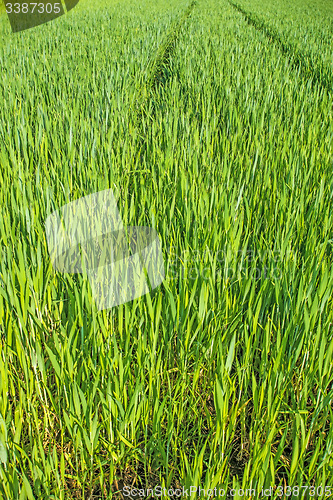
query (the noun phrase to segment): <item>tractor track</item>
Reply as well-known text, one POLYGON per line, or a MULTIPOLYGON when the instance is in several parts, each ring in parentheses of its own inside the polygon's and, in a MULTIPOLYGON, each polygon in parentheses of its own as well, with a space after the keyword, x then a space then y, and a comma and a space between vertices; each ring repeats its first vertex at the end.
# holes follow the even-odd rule
POLYGON ((240 6, 231 0, 228 0, 229 4, 236 10, 243 15, 247 23, 258 31, 264 34, 268 39, 272 41, 281 49, 282 53, 288 57, 292 65, 303 77, 312 81, 312 84, 318 84, 330 93, 332 93, 333 85, 333 79, 329 77, 329 70, 322 64, 315 64, 303 53, 297 50, 297 49, 292 43, 286 43, 279 32, 275 29, 269 26, 263 21, 255 15, 248 12, 240 6))

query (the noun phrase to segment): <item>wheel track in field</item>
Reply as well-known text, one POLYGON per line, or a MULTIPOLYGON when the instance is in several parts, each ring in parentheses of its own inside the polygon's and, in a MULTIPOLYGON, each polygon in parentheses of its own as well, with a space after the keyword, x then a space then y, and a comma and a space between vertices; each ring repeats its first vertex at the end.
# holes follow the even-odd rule
POLYGON ((143 119, 149 116, 147 108, 149 103, 152 104, 152 109, 153 113, 150 113, 150 118, 153 118, 155 106, 158 101, 158 90, 165 85, 172 73, 170 68, 173 54, 183 26, 185 22, 192 12, 197 2, 196 0, 192 1, 183 14, 172 26, 168 32, 164 40, 158 48, 154 56, 148 64, 147 78, 142 77, 141 82, 144 80, 140 87, 135 101, 134 110, 134 126, 140 131, 140 135, 143 139, 145 135, 142 129, 142 123, 143 119))
POLYGON ((312 79, 312 83, 320 85, 322 87, 330 93, 332 93, 333 87, 333 79, 329 77, 330 69, 321 63, 315 64, 303 53, 297 50, 297 48, 292 44, 286 42, 278 31, 268 25, 258 17, 253 14, 248 12, 239 5, 230 0, 228 0, 229 4, 236 10, 243 15, 248 24, 265 35, 269 39, 274 42, 289 59, 295 69, 299 70, 302 76, 308 79, 312 79))

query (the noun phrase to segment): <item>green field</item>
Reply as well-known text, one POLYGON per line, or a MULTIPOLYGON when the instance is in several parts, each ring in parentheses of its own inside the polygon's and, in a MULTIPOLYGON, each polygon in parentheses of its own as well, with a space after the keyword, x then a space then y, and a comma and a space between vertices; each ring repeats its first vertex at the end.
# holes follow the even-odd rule
POLYGON ((194 487, 217 490, 216 498, 257 499, 262 489, 273 488, 271 498, 332 498, 333 494, 333 170, 333 6, 329 0, 297 0, 291 5, 285 0, 118 0, 82 0, 69 14, 33 29, 13 34, 3 8, 0 18, 0 394, 0 500, 49 500, 135 498, 124 494, 124 487, 189 489, 188 498, 200 498, 194 487), (98 311, 85 276, 54 272, 48 251, 44 222, 52 212, 78 198, 112 188, 125 225, 154 227, 161 238, 166 275, 162 284, 150 293, 109 310, 98 311))

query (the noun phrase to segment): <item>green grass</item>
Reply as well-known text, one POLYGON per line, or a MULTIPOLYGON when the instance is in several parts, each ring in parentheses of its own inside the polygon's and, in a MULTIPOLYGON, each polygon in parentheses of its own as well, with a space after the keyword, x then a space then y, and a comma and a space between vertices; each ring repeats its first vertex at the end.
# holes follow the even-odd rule
MULTIPOLYGON (((83 1, 69 15, 29 31, 12 35, 5 17, 0 24, 0 57, 2 64, 0 123, 0 499, 69 499, 118 498, 123 485, 215 488, 276 488, 280 485, 333 487, 332 430, 333 367, 332 172, 332 94, 318 82, 311 82, 267 36, 253 26, 225 0, 198 0, 188 16, 189 1, 98 2, 94 7, 83 1), (55 274, 48 255, 44 224, 48 214, 71 201, 107 188, 113 189, 124 224, 154 226, 161 238, 166 270, 166 281, 152 293, 109 310, 97 311, 88 283, 80 276, 55 274), (144 107, 138 124, 136 102, 144 107), (145 84, 149 90, 140 101, 145 84)), ((255 0, 247 1, 246 9, 255 12, 255 0)))
POLYGON ((332 44, 333 12, 332 3, 328 1, 318 2, 314 0, 301 1, 297 0, 291 4, 284 0, 277 2, 267 0, 263 3, 255 0, 242 0, 236 3, 237 7, 244 12, 248 20, 261 29, 271 38, 277 40, 279 44, 301 66, 303 71, 307 73, 308 77, 316 79, 332 92, 333 88, 333 53, 332 44))

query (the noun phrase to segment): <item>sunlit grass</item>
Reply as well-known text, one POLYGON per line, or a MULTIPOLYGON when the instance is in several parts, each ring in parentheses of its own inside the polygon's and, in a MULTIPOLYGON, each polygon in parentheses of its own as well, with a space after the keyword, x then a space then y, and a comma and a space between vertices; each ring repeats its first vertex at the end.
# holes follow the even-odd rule
POLYGON ((123 484, 178 486, 265 488, 281 485, 332 486, 332 378, 333 341, 332 198, 332 102, 330 93, 299 75, 289 60, 225 1, 199 1, 188 17, 182 18, 190 2, 100 2, 94 11, 83 2, 66 17, 12 37, 7 23, 1 23, 0 59, 4 61, 0 90, 0 199, 0 495, 7 499, 30 498, 111 498, 111 489, 123 484), (167 279, 150 294, 107 311, 97 311, 88 283, 81 276, 55 274, 48 256, 44 224, 48 214, 71 201, 107 188, 113 189, 125 225, 154 227, 161 236, 167 279), (155 79, 143 103, 139 98, 156 59, 166 66, 163 81, 155 79), (171 57, 162 58, 167 33, 183 19, 171 57), (136 101, 145 109, 137 122, 136 101))
POLYGON ((264 3, 256 0, 243 0, 235 3, 243 9, 259 28, 263 27, 273 38, 277 38, 293 58, 301 62, 302 70, 308 71, 308 79, 315 75, 332 93, 333 89, 333 51, 332 42, 333 12, 332 3, 328 1, 306 0, 308 1, 296 0, 292 4, 285 0, 280 0, 276 2, 272 0, 266 0, 264 3))

